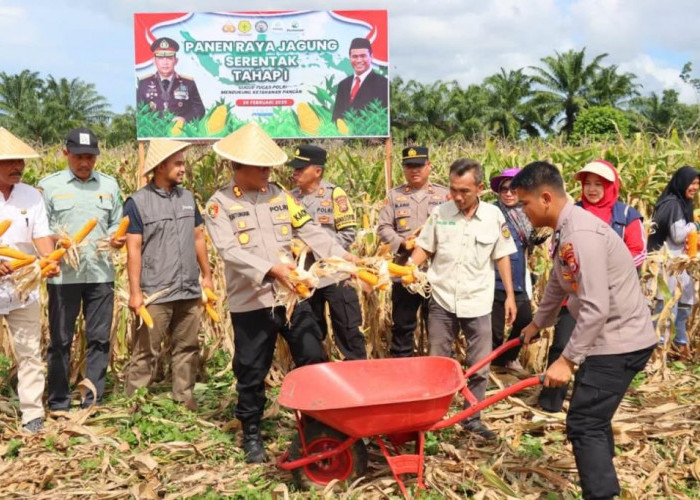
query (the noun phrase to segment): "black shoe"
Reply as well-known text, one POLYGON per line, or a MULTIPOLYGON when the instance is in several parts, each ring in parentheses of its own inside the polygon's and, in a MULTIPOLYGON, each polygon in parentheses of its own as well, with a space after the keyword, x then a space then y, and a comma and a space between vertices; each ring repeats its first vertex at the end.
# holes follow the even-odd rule
POLYGON ((244 425, 243 442, 243 447, 245 454, 247 463, 263 463, 267 461, 267 457, 260 433, 258 424, 249 424, 244 425))
POLYGON ((494 440, 498 437, 494 432, 487 428, 480 419, 477 419, 468 421, 464 420, 460 423, 464 430, 471 433, 479 436, 487 440, 494 440))

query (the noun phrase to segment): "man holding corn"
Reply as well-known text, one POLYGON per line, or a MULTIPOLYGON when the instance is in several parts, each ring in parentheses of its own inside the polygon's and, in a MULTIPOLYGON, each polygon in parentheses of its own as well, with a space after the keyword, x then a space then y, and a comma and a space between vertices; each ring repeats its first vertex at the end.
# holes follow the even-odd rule
POLYGON ((205 219, 208 231, 225 264, 228 298, 234 332, 235 351, 233 365, 238 396, 235 413, 243 425, 243 446, 248 463, 266 462, 267 458, 260 434, 260 425, 265 404, 265 378, 272 364, 277 336, 281 334, 289 345, 296 366, 326 361, 321 332, 307 300, 298 302, 291 315, 291 321, 287 321, 285 307, 276 304, 275 295, 279 285, 294 289, 289 279, 294 268, 290 245, 293 237, 299 237, 321 258, 337 255, 354 260, 333 238, 316 225, 303 207, 288 193, 277 184, 269 182, 272 167, 287 162, 287 156, 256 122, 251 122, 214 144, 213 149, 220 156, 230 161, 233 169, 233 182, 218 190, 207 203, 205 219))
MULTIPOLYGON (((297 188, 292 191, 292 195, 301 202, 309 215, 330 235, 347 250, 354 241, 356 220, 354 211, 344 190, 323 179, 324 168, 327 158, 327 151, 315 145, 299 145, 295 151, 295 157, 286 164, 294 169, 292 179, 297 188)), ((334 338, 337 346, 347 360, 366 359, 365 339, 360 331, 362 320, 362 314, 356 290, 348 285, 347 280, 337 283, 331 276, 321 279, 309 301, 324 336, 327 331, 325 307, 328 302, 334 338)), ((309 256, 306 263, 313 262, 313 256, 309 256)))
POLYGON ((162 340, 167 335, 171 336, 173 398, 192 411, 197 410, 193 392, 199 365, 199 349, 198 334, 200 325, 202 288, 213 289, 201 216, 192 192, 180 187, 185 173, 185 159, 184 150, 189 144, 185 142, 154 138, 150 143, 143 175, 153 174, 151 181, 127 199, 124 210, 130 222, 127 234, 127 266, 130 290, 129 308, 141 316, 142 323, 135 334, 131 358, 126 375, 126 392, 130 395, 138 388, 150 385, 156 375, 162 340), (147 304, 144 299, 144 293, 154 298, 147 304), (200 270, 202 279, 200 287, 200 270))
MULTIPOLYGON (((47 255, 54 249, 44 203, 40 193, 35 189, 21 182, 26 159, 40 158, 36 151, 0 126, 0 219, 10 222, 0 237, 0 244, 33 256, 35 247, 41 255, 47 255)), ((38 290, 33 290, 25 301, 21 301, 10 275, 14 270, 10 260, 0 260, 0 320, 6 320, 13 338, 18 370, 18 391, 23 428, 26 432, 35 433, 43 429, 44 413, 42 398, 45 382, 41 352, 41 315, 38 290)))
MULTIPOLYGON (((429 181, 431 169, 428 147, 413 146, 402 149, 403 170, 406 183, 391 190, 379 215, 378 234, 382 242, 388 244, 396 257, 395 262, 401 265, 405 264, 412 251, 417 236, 432 210, 449 199, 449 190, 443 186, 429 181)), ((411 294, 397 278, 392 284, 392 314, 393 318, 391 348, 391 356, 396 357, 409 357, 413 355, 414 335, 417 325, 417 313, 422 304, 423 316, 427 316, 427 301, 417 294, 411 294)))
POLYGON ((114 267, 110 255, 99 251, 94 243, 105 238, 112 248, 119 249, 125 244, 125 238, 112 238, 122 217, 122 200, 118 184, 113 177, 95 170, 96 159, 99 154, 98 139, 90 129, 82 127, 71 130, 67 136, 63 153, 69 167, 46 177, 39 182, 47 209, 50 226, 54 233, 54 240, 65 246, 76 245, 79 256, 77 270, 68 265, 62 266, 62 273, 48 281, 50 342, 47 355, 48 373, 48 404, 51 411, 69 411, 71 402, 70 381, 70 361, 76 321, 81 309, 85 320, 85 334, 87 347, 86 376, 93 384, 97 393, 88 392, 81 404, 84 408, 101 403, 110 351, 110 339, 114 302, 114 267), (83 229, 89 219, 96 219, 96 225, 85 237, 83 233, 90 227, 83 229), (73 235, 71 243, 61 233, 73 235))

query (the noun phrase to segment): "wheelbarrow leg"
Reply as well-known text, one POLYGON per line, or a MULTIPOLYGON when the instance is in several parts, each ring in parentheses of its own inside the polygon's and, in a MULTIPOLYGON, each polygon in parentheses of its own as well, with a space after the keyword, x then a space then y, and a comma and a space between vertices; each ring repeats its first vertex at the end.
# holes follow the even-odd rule
POLYGON ((400 477, 403 474, 413 474, 417 475, 417 483, 418 489, 422 490, 426 488, 423 481, 424 457, 424 445, 425 441, 424 432, 418 431, 415 449, 415 454, 400 454, 392 456, 380 436, 374 436, 381 450, 404 497, 409 498, 407 490, 404 483, 400 477))

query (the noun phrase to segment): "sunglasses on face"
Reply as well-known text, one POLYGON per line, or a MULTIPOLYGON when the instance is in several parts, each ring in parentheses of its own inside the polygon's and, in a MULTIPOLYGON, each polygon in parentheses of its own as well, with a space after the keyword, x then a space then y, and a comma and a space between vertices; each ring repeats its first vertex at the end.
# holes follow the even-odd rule
POLYGON ((510 193, 515 194, 516 192, 517 191, 509 186, 502 186, 499 188, 499 192, 502 194, 504 194, 510 192, 510 193))

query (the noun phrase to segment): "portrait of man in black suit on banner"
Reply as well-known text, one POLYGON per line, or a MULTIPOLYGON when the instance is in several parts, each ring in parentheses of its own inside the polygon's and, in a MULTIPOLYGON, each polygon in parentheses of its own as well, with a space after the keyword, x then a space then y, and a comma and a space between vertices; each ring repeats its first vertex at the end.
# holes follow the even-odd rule
POLYGON ((354 71, 353 75, 347 77, 339 83, 333 110, 332 118, 334 122, 343 117, 346 111, 351 109, 360 110, 364 108, 374 100, 378 100, 383 107, 388 107, 388 79, 372 70, 372 49, 369 40, 362 38, 354 38, 350 44, 349 55, 350 61, 354 71))

